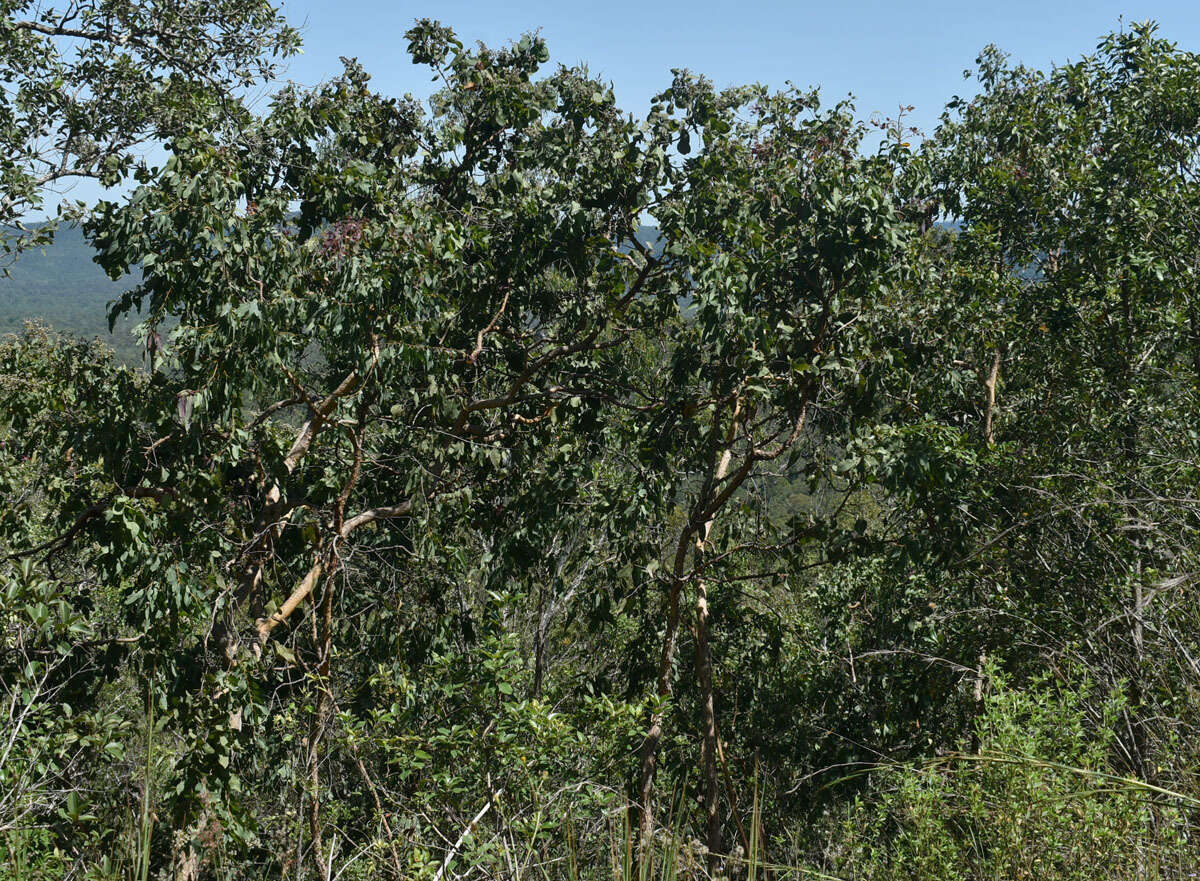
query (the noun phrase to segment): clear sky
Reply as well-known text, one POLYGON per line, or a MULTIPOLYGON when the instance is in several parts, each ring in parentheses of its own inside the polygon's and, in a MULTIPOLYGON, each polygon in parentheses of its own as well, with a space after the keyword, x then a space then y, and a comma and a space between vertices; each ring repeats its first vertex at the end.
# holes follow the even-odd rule
POLYGON ((462 41, 499 44, 538 28, 548 42, 552 62, 587 62, 592 71, 613 83, 619 104, 632 113, 644 112, 650 96, 670 83, 670 68, 687 67, 711 77, 719 87, 755 81, 778 86, 789 80, 802 87, 820 85, 828 100, 854 93, 860 114, 893 114, 901 103, 916 105, 915 124, 932 128, 948 98, 973 91, 961 76, 984 46, 993 42, 1024 63, 1039 67, 1073 60, 1093 50, 1101 36, 1127 22, 1155 19, 1163 35, 1188 50, 1200 51, 1200 0, 997 0, 993 2, 934 0, 826 0, 709 2, 606 0, 594 3, 540 0, 489 2, 454 0, 287 0, 284 13, 304 30, 305 54, 291 63, 289 77, 310 85, 339 71, 338 55, 357 56, 384 92, 424 95, 431 89, 427 76, 407 59, 403 35, 416 17, 433 17, 454 28, 462 41))
MULTIPOLYGON (((410 64, 403 34, 418 17, 433 17, 454 28, 462 41, 501 44, 538 29, 548 42, 552 64, 586 62, 592 72, 612 82, 620 107, 643 115, 653 94, 670 84, 672 68, 686 67, 710 77, 719 86, 759 82, 779 87, 789 80, 801 87, 820 86, 827 102, 853 93, 861 118, 876 112, 891 117, 901 104, 916 106, 909 119, 924 131, 933 129, 948 98, 975 92, 962 76, 984 46, 993 42, 1020 61, 1039 68, 1074 60, 1094 49, 1100 37, 1125 23, 1152 19, 1160 23, 1160 33, 1189 51, 1200 51, 1200 0, 960 0, 825 0, 710 2, 610 0, 592 3, 558 0, 282 0, 285 16, 302 30, 304 53, 289 62, 286 78, 311 86, 340 72, 339 56, 356 56, 373 76, 376 88, 388 94, 426 96, 433 90, 426 70, 410 64)), ((70 187, 70 197, 92 200, 100 194, 88 181, 70 187)))

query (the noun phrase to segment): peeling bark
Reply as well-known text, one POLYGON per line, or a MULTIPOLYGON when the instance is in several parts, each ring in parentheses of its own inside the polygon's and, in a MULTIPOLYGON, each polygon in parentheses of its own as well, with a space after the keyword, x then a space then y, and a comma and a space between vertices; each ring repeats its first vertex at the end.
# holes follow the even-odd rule
POLYGON ((985 412, 984 439, 988 447, 994 446, 994 418, 996 407, 997 386, 1004 353, 1004 345, 1002 344, 996 348, 989 374, 984 383, 985 393, 985 412))

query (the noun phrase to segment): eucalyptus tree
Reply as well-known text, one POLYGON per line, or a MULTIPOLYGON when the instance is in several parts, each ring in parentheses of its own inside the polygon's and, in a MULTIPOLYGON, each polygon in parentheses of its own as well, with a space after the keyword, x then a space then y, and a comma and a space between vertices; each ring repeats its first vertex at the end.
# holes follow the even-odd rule
MULTIPOLYGON (((175 4, 136 0, 74 0, 65 3, 5 0, 0 9, 0 142, 0 244, 8 254, 45 241, 51 228, 24 229, 21 219, 44 208, 50 195, 82 179, 93 179, 108 187, 121 182, 141 161, 139 153, 159 141, 197 127, 236 125, 243 114, 235 95, 274 76, 281 61, 299 50, 299 34, 286 24, 275 5, 265 0, 187 0, 175 4)), ((77 214, 80 203, 68 205, 77 214)))
POLYGON ((1120 739, 1128 764, 1138 775, 1153 773, 1147 754, 1151 650, 1164 653, 1157 668, 1187 672, 1194 647, 1178 625, 1194 615, 1181 589, 1194 574, 1198 452, 1192 415, 1197 404, 1197 274, 1200 57, 1164 41, 1149 23, 1108 35, 1091 55, 1044 73, 1013 65, 992 48, 979 58, 980 96, 953 102, 927 149, 936 200, 959 227, 937 244, 940 284, 927 303, 927 363, 946 365, 913 386, 940 449, 928 479, 908 482, 942 548, 937 564, 958 588, 946 611, 979 605, 998 617, 970 638, 976 651, 998 651, 1021 663, 1021 641, 1053 653, 1077 650, 1100 666, 1101 678, 1127 682, 1132 711, 1120 739))
MULTIPOLYGON (((313 94, 286 89, 263 120, 224 140, 198 131, 171 139, 167 164, 138 173, 143 184, 121 203, 106 203, 89 227, 103 263, 114 275, 140 263, 144 281, 118 304, 114 314, 138 305, 148 310, 147 341, 173 369, 156 380, 176 388, 176 424, 153 442, 154 458, 173 463, 147 480, 171 489, 171 528, 202 539, 181 549, 184 586, 163 591, 142 561, 113 574, 145 596, 147 627, 172 618, 176 597, 186 596, 188 623, 174 628, 181 651, 211 638, 229 661, 210 664, 201 686, 176 701, 214 720, 227 713, 236 731, 255 727, 253 670, 306 602, 314 612, 314 708, 307 740, 308 852, 315 871, 327 872, 320 798, 322 747, 335 707, 334 637, 343 610, 356 608, 364 586, 345 579, 348 565, 373 546, 397 545, 415 561, 437 559, 441 538, 463 521, 489 517, 514 535, 528 528, 522 511, 501 509, 502 494, 538 477, 539 449, 563 449, 594 430, 597 407, 623 390, 625 342, 674 303, 655 294, 660 262, 637 239, 638 220, 654 195, 666 152, 649 142, 656 136, 616 110, 609 88, 577 68, 535 77, 549 55, 542 40, 528 37, 503 50, 465 49, 448 29, 426 20, 408 33, 410 52, 445 86, 428 103, 378 96, 357 65, 313 94), (164 343, 155 327, 170 314, 179 320, 164 343)), ((197 725, 204 743, 196 783, 229 794, 228 744, 208 742, 211 731, 228 725, 197 725)))
MULTIPOLYGON (((708 847, 712 859, 724 851, 719 804, 721 751, 713 675, 709 586, 725 584, 731 596, 757 582, 769 585, 799 573, 799 560, 830 560, 864 537, 866 524, 840 515, 868 473, 874 389, 889 357, 884 335, 903 274, 907 225, 896 208, 896 174, 907 148, 890 142, 875 155, 862 154, 863 128, 846 102, 822 111, 815 93, 752 87, 718 92, 706 81, 681 72, 653 109, 651 118, 672 118, 682 159, 672 168, 668 192, 655 208, 663 247, 683 299, 684 318, 673 325, 669 366, 656 390, 660 400, 642 443, 649 462, 666 473, 678 511, 656 576, 666 595, 657 688, 661 700, 672 695, 676 652, 685 601, 695 603, 693 635, 702 730, 701 760, 708 847), (762 482, 782 476, 839 497, 841 504, 791 511, 782 524, 771 521, 762 482)), ((639 789, 643 846, 652 832, 652 787, 665 721, 661 710, 654 712, 642 747, 639 789)))

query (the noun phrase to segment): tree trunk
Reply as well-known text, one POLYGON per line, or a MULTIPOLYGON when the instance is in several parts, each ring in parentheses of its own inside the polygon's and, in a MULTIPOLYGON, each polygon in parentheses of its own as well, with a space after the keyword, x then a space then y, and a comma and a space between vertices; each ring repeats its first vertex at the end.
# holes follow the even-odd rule
POLYGON ((985 391, 985 414, 984 437, 987 446, 991 447, 994 443, 994 419, 998 379, 1004 351, 1004 346, 1002 344, 997 346, 988 378, 984 381, 985 391))
MULTIPOLYGON (((1120 417, 1120 445, 1125 479, 1121 491, 1125 501, 1126 520, 1131 520, 1139 490, 1136 478, 1140 444, 1140 425, 1134 409, 1135 389, 1133 292, 1127 275, 1120 284, 1121 318, 1118 365, 1120 389, 1124 410, 1120 417)), ((1131 616, 1130 639, 1132 644, 1134 673, 1130 682, 1129 716, 1131 740, 1130 747, 1133 772, 1146 779, 1149 770, 1144 687, 1144 621, 1145 601, 1142 582, 1147 553, 1145 542, 1135 527, 1129 525, 1134 554, 1132 565, 1131 616)))
POLYGON ((986 650, 980 650, 973 690, 974 706, 974 722, 971 732, 970 740, 971 744, 971 752, 978 754, 981 749, 981 741, 979 726, 983 716, 984 710, 985 668, 987 662, 987 655, 986 650))
POLYGON ((705 582, 699 581, 697 591, 696 620, 696 664, 698 681, 701 691, 701 698, 703 733, 702 750, 702 766, 705 783, 704 803, 709 873, 715 873, 717 856, 724 852, 721 836, 721 826, 718 812, 719 782, 717 757, 718 743, 709 634, 709 616, 705 582))
MULTIPOLYGON (((650 725, 641 748, 638 800, 639 821, 638 826, 638 845, 639 865, 644 865, 649 853, 653 831, 653 782, 663 735, 663 717, 661 712, 656 710, 651 716, 650 725)), ((671 586, 668 602, 668 613, 660 659, 657 682, 657 693, 659 698, 664 700, 670 697, 672 692, 672 675, 680 616, 680 597, 682 582, 676 577, 671 586)), ((681 555, 686 554, 686 544, 681 543, 677 553, 677 571, 682 568, 681 555)))
MULTIPOLYGON (((699 530, 690 522, 684 526, 679 536, 673 565, 668 617, 658 675, 658 696, 667 699, 672 693, 671 680, 680 614, 680 597, 684 583, 688 549, 695 534, 693 573, 711 533, 715 517, 714 512, 699 530)), ((652 714, 651 723, 642 747, 639 793, 639 827, 638 864, 641 872, 645 873, 653 831, 653 779, 663 734, 663 720, 661 712, 652 714)), ((706 707, 703 757, 706 782, 706 807, 712 805, 710 817, 715 818, 719 781, 716 762, 717 734, 707 633, 707 604, 705 586, 700 583, 698 603, 704 602, 704 650, 700 649, 698 632, 696 661, 698 669, 703 662, 707 670, 707 685, 701 682, 701 698, 706 707)), ((720 460, 706 485, 706 493, 713 494, 715 486, 727 476, 732 458, 732 444, 736 436, 741 410, 740 399, 734 407, 720 460)), ((714 829, 719 843, 719 820, 711 819, 708 828, 709 838, 713 841, 714 829)), ((707 511, 710 507, 706 503, 693 510, 707 511)))
MULTIPOLYGON (((724 850, 721 838, 721 826, 718 812, 719 800, 719 781, 717 757, 719 743, 715 709, 709 630, 709 616, 706 585, 702 577, 697 583, 696 632, 696 666, 701 695, 703 733, 702 750, 702 767, 705 783, 704 799, 709 873, 715 873, 717 858, 724 850)), ((741 403, 735 407, 726 438, 726 446, 715 473, 716 481, 721 481, 727 475, 732 457, 731 446, 736 435, 741 403)), ((693 559, 697 565, 702 558, 714 524, 715 516, 706 522, 698 539, 693 559)))
POLYGON ((331 713, 330 672, 332 637, 332 604, 334 588, 332 579, 326 577, 321 607, 320 652, 318 666, 318 701, 310 729, 308 759, 308 771, 310 791, 309 822, 310 849, 316 870, 313 875, 322 881, 330 881, 330 863, 323 859, 320 775, 321 743, 331 713))
POLYGON ((538 594, 538 603, 536 613, 536 621, 534 631, 534 676, 532 690, 532 698, 540 698, 543 684, 545 661, 545 642, 547 634, 549 619, 546 613, 545 584, 539 585, 538 594))

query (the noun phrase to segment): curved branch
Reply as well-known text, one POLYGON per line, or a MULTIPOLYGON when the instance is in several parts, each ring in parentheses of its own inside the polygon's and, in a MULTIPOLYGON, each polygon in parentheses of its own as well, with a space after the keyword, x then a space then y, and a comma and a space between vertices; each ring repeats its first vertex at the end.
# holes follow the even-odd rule
MULTIPOLYGON (((260 645, 265 643, 273 629, 286 621, 295 610, 314 590, 324 570, 324 563, 319 558, 293 590, 280 609, 267 618, 259 619, 256 624, 260 645)), ((362 512, 346 520, 338 531, 338 538, 345 540, 357 528, 377 520, 398 518, 410 513, 413 505, 411 499, 396 505, 373 508, 362 512)))

